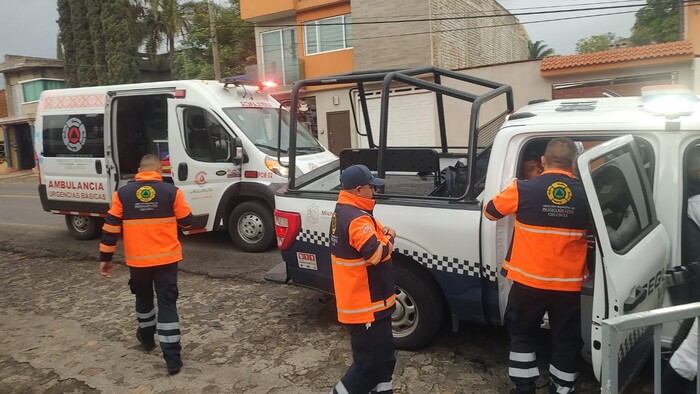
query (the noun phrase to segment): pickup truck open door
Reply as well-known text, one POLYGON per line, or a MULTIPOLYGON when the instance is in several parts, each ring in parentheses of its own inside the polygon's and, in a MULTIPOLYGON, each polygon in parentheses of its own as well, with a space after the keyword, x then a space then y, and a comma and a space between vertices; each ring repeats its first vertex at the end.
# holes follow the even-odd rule
MULTIPOLYGON (((578 159, 578 166, 583 184, 587 194, 597 240, 595 266, 592 274, 594 281, 591 336, 593 369, 597 378, 600 379, 602 359, 601 321, 608 318, 658 308, 661 302, 663 293, 663 274, 670 261, 670 243, 666 230, 657 218, 649 179, 642 163, 633 136, 627 135, 606 142, 584 152, 578 159)), ((651 349, 651 330, 634 330, 620 333, 621 346, 618 352, 620 389, 644 362, 651 349)))

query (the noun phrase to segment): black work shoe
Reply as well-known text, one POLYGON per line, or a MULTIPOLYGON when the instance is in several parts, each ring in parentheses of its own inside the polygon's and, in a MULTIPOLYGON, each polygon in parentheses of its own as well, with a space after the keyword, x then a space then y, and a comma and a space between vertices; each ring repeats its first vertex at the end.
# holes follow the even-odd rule
POLYGON ((150 338, 150 340, 147 338, 142 338, 142 332, 139 330, 137 330, 136 337, 144 351, 149 352, 155 348, 156 346, 155 342, 153 337, 150 338))
POLYGON ((167 366, 168 374, 170 375, 174 375, 179 373, 183 365, 182 361, 181 360, 177 360, 177 361, 172 363, 168 363, 167 366))

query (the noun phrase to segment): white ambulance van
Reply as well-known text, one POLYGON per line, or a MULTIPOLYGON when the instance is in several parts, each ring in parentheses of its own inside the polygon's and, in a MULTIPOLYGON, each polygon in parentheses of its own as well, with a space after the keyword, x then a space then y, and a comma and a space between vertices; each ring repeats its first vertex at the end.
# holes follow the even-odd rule
MULTIPOLYGON (((246 252, 261 252, 272 246, 275 240, 273 219, 274 191, 287 183, 287 160, 289 115, 263 86, 251 86, 239 80, 230 79, 220 81, 175 81, 43 91, 39 102, 35 127, 35 150, 40 176, 39 193, 43 209, 52 213, 65 215, 68 229, 77 239, 91 239, 100 234, 102 219, 108 210, 113 192, 133 180, 141 158, 146 154, 158 154, 164 167, 164 180, 182 189, 195 217, 194 233, 226 229, 237 246, 246 252)), ((296 170, 304 173, 338 159, 316 140, 309 131, 298 125, 296 170)))

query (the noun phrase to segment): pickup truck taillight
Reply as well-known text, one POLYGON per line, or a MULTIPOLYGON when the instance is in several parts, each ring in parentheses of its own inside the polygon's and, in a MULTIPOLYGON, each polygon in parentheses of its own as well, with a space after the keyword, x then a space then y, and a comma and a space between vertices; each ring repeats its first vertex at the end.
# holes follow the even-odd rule
POLYGON ((301 228, 301 215, 298 213, 287 212, 278 210, 274 210, 275 227, 275 231, 277 239, 278 248, 281 250, 286 250, 290 248, 301 228))

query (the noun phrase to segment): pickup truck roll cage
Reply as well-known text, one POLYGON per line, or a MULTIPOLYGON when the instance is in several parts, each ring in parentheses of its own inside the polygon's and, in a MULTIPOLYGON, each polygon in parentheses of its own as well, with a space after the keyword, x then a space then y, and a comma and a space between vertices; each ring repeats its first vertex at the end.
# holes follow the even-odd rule
MULTIPOLYGON (((469 126, 469 146, 475 149, 468 149, 468 172, 466 196, 467 201, 474 201, 476 197, 475 181, 479 136, 481 129, 489 130, 500 127, 507 114, 512 113, 514 109, 513 92, 510 86, 436 67, 419 67, 405 70, 387 70, 349 73, 320 78, 302 80, 295 82, 291 93, 289 134, 289 179, 288 190, 296 190, 296 150, 297 114, 300 90, 308 86, 316 86, 356 84, 365 127, 365 132, 370 148, 376 148, 378 152, 377 172, 379 177, 384 177, 387 170, 388 117, 390 90, 395 82, 435 92, 439 128, 441 143, 439 149, 444 154, 448 153, 448 147, 443 95, 471 103, 469 126), (375 145, 373 137, 365 94, 365 84, 382 82, 380 114, 379 146, 375 145), (479 127, 481 109, 484 104, 505 94, 506 109, 479 127), (443 85, 443 77, 489 89, 481 94, 471 93, 443 85), (418 76, 432 76, 433 81, 420 78, 418 76)), ((463 198, 449 198, 459 200, 463 198)), ((488 145, 494 140, 491 138, 488 145)))

